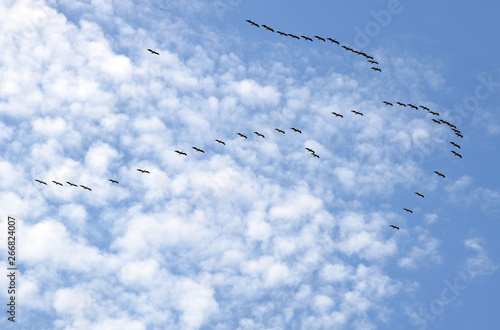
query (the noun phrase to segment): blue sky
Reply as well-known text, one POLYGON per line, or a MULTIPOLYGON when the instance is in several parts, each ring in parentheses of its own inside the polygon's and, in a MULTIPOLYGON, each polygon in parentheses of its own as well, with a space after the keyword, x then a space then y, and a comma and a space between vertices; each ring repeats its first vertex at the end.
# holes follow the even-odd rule
MULTIPOLYGON (((500 62, 498 55, 499 2, 403 1, 210 1, 24 1, 4 1, 0 6, 0 148, 2 229, 9 215, 18 218, 18 328, 27 329, 498 329, 499 259, 500 180, 498 174, 500 135, 500 62), (374 57, 383 72, 374 72, 364 58, 329 42, 297 40, 251 26, 246 19, 297 35, 330 37, 374 57), (437 117, 455 124, 464 137, 459 139, 447 125, 432 122, 437 117), (395 104, 399 102, 427 106, 439 116, 395 104), (67 181, 91 187, 92 192, 69 186, 67 181), (314 158, 305 148, 312 148, 321 158, 314 158), (150 174, 140 174, 136 168, 148 169, 150 174), (148 53, 147 48, 159 51, 159 56, 148 53), (441 171, 447 178, 440 178, 432 172, 441 171), (450 150, 458 151, 464 158, 455 157, 450 150), (187 156, 177 155, 174 150, 186 151, 187 156)), ((0 321, 1 328, 14 327, 4 316, 0 321)), ((6 244, 0 244, 1 254, 7 255, 6 244)), ((4 289, 2 301, 10 299, 4 289)), ((8 288, 5 276, 0 285, 8 288)))

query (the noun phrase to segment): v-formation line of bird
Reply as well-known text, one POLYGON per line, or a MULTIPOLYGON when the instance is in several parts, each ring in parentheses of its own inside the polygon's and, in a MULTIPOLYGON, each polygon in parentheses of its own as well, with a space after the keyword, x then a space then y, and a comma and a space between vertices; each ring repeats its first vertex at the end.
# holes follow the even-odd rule
MULTIPOLYGON (((374 65, 380 64, 371 56, 362 51, 356 50, 346 45, 342 45, 335 39, 330 37, 326 38, 317 35, 313 36, 319 41, 326 42, 326 40, 330 41, 330 44, 335 44, 341 46, 345 51, 349 51, 355 54, 360 55, 366 58, 368 62, 374 65)), ((299 36, 291 33, 286 33, 282 31, 276 31, 278 35, 291 37, 293 39, 301 40, 301 38, 306 41, 313 42, 313 40, 311 37, 303 35, 299 36)), ((266 30, 274 33, 275 30, 268 25, 262 24, 262 26, 266 30)), ((261 26, 254 21, 248 19, 245 21, 251 24, 251 25, 257 27, 261 26)), ((375 71, 381 72, 382 70, 378 67, 372 66, 371 69, 375 71)))

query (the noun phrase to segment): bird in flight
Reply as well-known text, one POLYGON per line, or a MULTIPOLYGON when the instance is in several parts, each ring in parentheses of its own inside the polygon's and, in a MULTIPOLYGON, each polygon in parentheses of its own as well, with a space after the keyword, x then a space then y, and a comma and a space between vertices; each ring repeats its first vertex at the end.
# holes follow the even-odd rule
POLYGON ((428 107, 424 106, 420 106, 421 108, 425 110, 430 111, 428 107))
POLYGON ((275 128, 276 131, 280 133, 285 134, 285 131, 281 130, 282 129, 275 128))
POLYGON ((236 133, 241 137, 247 139, 247 136, 243 134, 239 133, 236 133))
POLYGON ((429 111, 430 114, 439 116, 439 113, 433 111, 429 111))
POLYGON ((137 169, 137 171, 138 171, 144 174, 145 173, 149 173, 147 174, 151 173, 147 170, 137 169))
POLYGON ((319 155, 315 154, 317 153, 312 153, 312 156, 318 158, 320 158, 319 155))
POLYGON ((418 106, 417 106, 413 104, 406 104, 412 108, 413 108, 417 110, 418 110, 418 106))
POLYGON ((369 63, 374 64, 380 64, 376 61, 372 60, 368 60, 369 63))
POLYGON ((458 137, 463 138, 463 136, 459 133, 455 132, 455 133, 458 137))
POLYGON ((431 120, 439 124, 443 124, 441 122, 435 119, 433 119, 431 120))
POLYGON ((179 153, 177 154, 187 156, 187 154, 185 152, 177 150, 174 150, 174 152, 179 153))
POLYGON ((401 102, 397 102, 398 105, 406 107, 406 104, 405 104, 401 102))
POLYGON ((281 31, 276 31, 277 33, 283 36, 288 36, 288 34, 281 31))
POLYGON ((336 39, 328 38, 326 39, 332 42, 330 43, 335 43, 339 45, 340 45, 338 41, 336 39))
POLYGON ((74 187, 77 187, 77 185, 73 183, 66 181, 67 184, 74 187))
POLYGON ((326 42, 327 41, 323 38, 319 36, 313 36, 319 40, 326 42))
POLYGON ((63 184, 59 182, 53 180, 52 182, 57 185, 62 186, 63 186, 63 184))
POLYGON ((301 36, 303 39, 308 40, 312 42, 314 40, 312 38, 305 36, 301 36))
POLYGON ((253 132, 258 136, 259 136, 263 138, 264 138, 266 137, 262 134, 258 132, 253 132))
POLYGON ((196 147, 191 147, 198 152, 204 153, 204 150, 201 149, 196 147))
POLYGON ((442 177, 445 178, 445 177, 446 176, 441 173, 437 171, 435 171, 433 172, 437 174, 437 175, 442 177))
POLYGON ((224 144, 226 143, 221 140, 217 139, 216 139, 215 141, 220 144, 226 145, 224 144))
POLYGON ((109 179, 107 180, 113 183, 118 184, 119 184, 119 182, 115 180, 111 179, 109 179))
POLYGON ((460 149, 461 149, 460 145, 457 144, 453 142, 451 142, 449 143, 456 147, 460 149))
POLYGON ((451 151, 454 155, 459 157, 462 158, 462 155, 452 150, 451 151))
POLYGON ((288 36, 289 36, 296 39, 300 40, 300 37, 294 34, 288 34, 288 36))
POLYGON ((353 110, 350 111, 354 113, 354 114, 363 116, 363 114, 361 112, 353 110))
POLYGON ((268 26, 263 24, 262 26, 267 30, 274 32, 275 32, 273 29, 268 26))
POLYGON ((91 191, 91 187, 90 189, 89 187, 82 185, 79 186, 83 188, 83 189, 91 191))
POLYGON ((315 153, 313 149, 306 147, 305 149, 313 154, 315 153))
POLYGON ((381 72, 381 69, 377 67, 371 67, 371 69, 375 70, 373 71, 377 71, 381 72))
POLYGON ((423 198, 424 198, 424 195, 420 193, 416 192, 415 193, 415 194, 423 198))
POLYGON ((301 130, 296 128, 292 128, 294 127, 290 128, 294 131, 299 133, 302 134, 301 130))
POLYGON ((335 112, 330 112, 337 117, 339 117, 343 118, 343 115, 335 112))
POLYGON ((259 25, 253 21, 249 20, 245 20, 253 26, 259 27, 259 25))
POLYGON ((383 101, 384 104, 392 106, 394 105, 392 103, 387 101, 383 101))
POLYGON ((151 49, 146 49, 152 54, 159 55, 159 53, 151 49))
POLYGON ((42 184, 47 185, 47 183, 43 181, 37 179, 33 180, 35 181, 42 184))
POLYGON ((405 208, 402 209, 405 211, 411 213, 413 213, 413 211, 409 209, 405 208))
POLYGON ((395 229, 400 230, 399 227, 398 227, 394 225, 391 225, 389 226, 395 229))

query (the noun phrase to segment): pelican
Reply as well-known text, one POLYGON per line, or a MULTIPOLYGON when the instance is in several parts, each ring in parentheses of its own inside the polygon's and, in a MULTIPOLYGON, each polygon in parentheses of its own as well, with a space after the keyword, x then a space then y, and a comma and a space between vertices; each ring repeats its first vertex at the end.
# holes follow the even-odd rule
POLYGON ((320 158, 319 155, 315 154, 317 153, 312 153, 312 156, 318 158, 320 158))
POLYGON ((343 115, 335 112, 330 112, 337 117, 339 117, 343 118, 343 115))
POLYGON ((424 195, 418 192, 413 193, 416 194, 416 195, 421 197, 424 198, 424 195))
POLYGON ((413 104, 408 104, 410 107, 415 109, 418 110, 418 106, 417 106, 413 104))
POLYGON ((397 102, 398 105, 406 107, 406 104, 405 104, 401 102, 397 102))
POLYGON ((47 185, 47 183, 43 181, 37 179, 33 180, 41 184, 47 185))
POLYGON ((236 133, 241 137, 247 139, 247 136, 243 134, 239 133, 236 133))
POLYGON ((287 35, 293 38, 301 40, 300 39, 300 37, 296 35, 292 34, 289 34, 287 35))
POLYGON ((309 37, 305 36, 301 36, 303 39, 308 40, 312 42, 314 40, 309 37))
POLYGON ((283 36, 288 36, 288 34, 281 31, 277 31, 277 33, 283 36))
POLYGON ((429 111, 430 114, 439 116, 439 113, 433 111, 429 111))
POLYGON ((374 60, 375 59, 371 56, 368 56, 367 54, 366 58, 374 60))
POLYGON ((371 60, 366 61, 372 64, 379 64, 377 61, 371 60))
POLYGON ((424 106, 420 106, 421 108, 425 110, 430 111, 428 107, 424 106))
POLYGON ((294 127, 290 128, 294 131, 299 133, 302 134, 301 130, 296 128, 292 128, 294 127))
POLYGON ((159 55, 159 53, 151 49, 146 49, 152 54, 159 55))
POLYGON ((250 20, 245 20, 253 26, 259 27, 260 26, 256 23, 250 20))
POLYGON ((217 139, 216 139, 215 141, 220 144, 226 145, 224 144, 226 143, 221 140, 217 139))
POLYGON ((399 227, 398 227, 394 225, 391 225, 389 226, 395 229, 399 230, 399 227))
POLYGON ((377 71, 381 72, 381 69, 377 67, 371 67, 371 69, 375 70, 373 71, 377 71))
POLYGON ((455 132, 455 133, 458 137, 463 138, 463 137, 464 136, 459 133, 455 132))
POLYGON ((191 147, 198 152, 204 153, 204 150, 201 149, 196 147, 191 147))
POLYGON ((187 154, 185 152, 177 150, 174 150, 174 152, 179 153, 177 154, 187 156, 187 154))
POLYGON ((273 29, 268 26, 263 24, 262 26, 267 30, 274 32, 275 32, 273 29))
POLYGON ((53 180, 52 182, 57 185, 62 186, 63 186, 63 184, 59 182, 53 180))
POLYGON ((282 129, 275 128, 276 131, 280 133, 285 134, 285 131, 281 130, 282 129))
POLYGON ((264 138, 266 137, 262 134, 258 132, 253 132, 258 136, 259 136, 263 138, 264 138))
POLYGON ((394 105, 390 102, 384 101, 382 102, 387 105, 393 106, 394 105))
POLYGON ((433 172, 437 174, 437 175, 442 177, 445 178, 445 177, 446 176, 441 173, 437 171, 435 171, 433 172))
POLYGON ((461 159, 462 157, 462 155, 452 150, 451 152, 456 156, 460 157, 461 159))
POLYGON ((113 183, 118 184, 119 184, 119 182, 115 180, 111 179, 109 179, 107 180, 113 183))
POLYGON ((409 209, 405 208, 402 209, 405 211, 411 213, 413 213, 413 211, 409 209))
POLYGON ((77 185, 73 183, 66 181, 67 184, 74 187, 77 187, 77 185))
POLYGON ((138 169, 136 170, 144 174, 145 173, 149 174, 150 172, 147 170, 138 169))
POLYGON ((326 39, 332 42, 330 43, 335 43, 339 45, 340 45, 338 41, 336 39, 328 38, 326 39))
POLYGON ((451 142, 449 143, 456 147, 460 149, 461 149, 460 145, 457 144, 453 142, 451 142))
POLYGON ((350 111, 354 113, 354 114, 363 116, 364 115, 360 112, 353 110, 350 111))
POLYGON ((323 38, 318 36, 313 36, 319 40, 326 42, 327 41, 323 38))
POLYGON ((90 189, 89 187, 82 185, 79 186, 83 188, 83 189, 91 191, 91 187, 90 189))

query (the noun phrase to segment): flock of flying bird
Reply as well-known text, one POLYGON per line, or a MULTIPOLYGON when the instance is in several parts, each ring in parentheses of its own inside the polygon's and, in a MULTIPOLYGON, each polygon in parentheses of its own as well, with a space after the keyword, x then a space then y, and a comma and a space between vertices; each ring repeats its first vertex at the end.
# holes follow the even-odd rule
MULTIPOLYGON (((431 110, 425 106, 418 106, 414 104, 401 102, 397 101, 396 104, 401 107, 409 107, 416 110, 422 109, 434 116, 440 116, 440 114, 431 110)), ((451 129, 457 137, 463 138, 463 136, 456 126, 443 119, 437 119, 432 118, 432 121, 440 125, 444 124, 450 127, 451 129)), ((344 49, 363 56, 367 58, 369 63, 378 64, 372 57, 363 52, 354 50, 347 46, 341 45, 344 49)), ((292 34, 288 34, 281 31, 275 31, 282 36, 289 36, 295 39, 300 39, 299 36, 292 34)), ((312 148, 307 147, 305 148, 314 158, 321 158, 312 148)), ((356 110, 350 110, 354 115, 363 116, 363 113, 356 110)), ((198 147, 191 147, 197 152, 205 154, 204 150, 198 147)), ((179 155, 187 156, 186 152, 178 150, 173 151, 179 155)), ((302 135, 302 131, 298 128, 292 127, 291 130, 302 135)), ((461 146, 451 140, 450 144, 454 147, 461 149, 461 146)), ((336 39, 330 38, 326 38, 328 40, 340 46, 340 44, 336 39)), ((136 169, 143 174, 150 174, 149 170, 140 169, 136 169)), ((249 20, 245 20, 253 26, 259 27, 258 23, 249 20)), ((161 55, 156 51, 151 49, 147 49, 152 55, 161 55)), ((382 101, 385 105, 393 107, 394 103, 387 101, 382 101)), ((238 132, 237 135, 244 139, 248 139, 247 135, 238 132)), ((450 150, 454 155, 460 158, 463 156, 454 150, 450 150)), ((337 117, 344 118, 344 116, 337 112, 330 112, 337 117)), ((274 130, 281 134, 285 134, 285 131, 276 127, 274 130)), ((262 138, 266 137, 260 132, 254 131, 253 133, 262 138)), ((225 142, 219 139, 214 139, 217 143, 226 146, 225 142)), ((267 31, 276 32, 271 28, 266 25, 262 25, 267 31)), ((326 42, 325 38, 319 36, 313 36, 320 41, 326 42)), ((305 36, 300 36, 305 40, 313 42, 312 38, 305 36)), ((440 177, 445 178, 445 175, 437 171, 433 172, 440 177)), ((66 182, 69 186, 78 187, 77 184, 67 181, 66 182)), ((119 184, 118 180, 108 179, 108 181, 114 184, 119 184)), ((44 181, 37 179, 33 180, 44 185, 48 184, 44 181)), ((52 180, 53 183, 58 186, 62 186, 64 185, 60 182, 52 180)), ((92 191, 92 189, 84 185, 79 185, 81 187, 86 190, 92 191)), ((424 198, 424 194, 417 192, 413 193, 422 198, 424 198)), ((413 213, 412 209, 404 208, 402 209, 409 213, 413 213)), ((399 227, 391 224, 390 227, 399 230, 399 227)), ((382 71, 377 67, 371 67, 375 71, 382 71)))
MULTIPOLYGON (((372 70, 380 72, 383 70, 379 69, 381 68, 374 66, 379 64, 373 57, 369 55, 362 51, 356 50, 346 45, 341 45, 339 41, 334 38, 329 38, 331 37, 325 38, 317 35, 313 37, 319 41, 326 42, 326 40, 330 41, 330 44, 335 44, 341 47, 346 51, 350 51, 354 54, 360 55, 366 58, 368 62, 373 65, 371 68, 372 70)), ((303 40, 313 42, 312 38, 308 36, 302 35, 300 37, 296 34, 286 33, 282 31, 276 31, 272 28, 264 24, 261 25, 268 31, 279 34, 282 36, 286 36, 299 40, 302 38, 303 40)), ((255 22, 250 20, 245 21, 258 28, 261 26, 255 22)))

